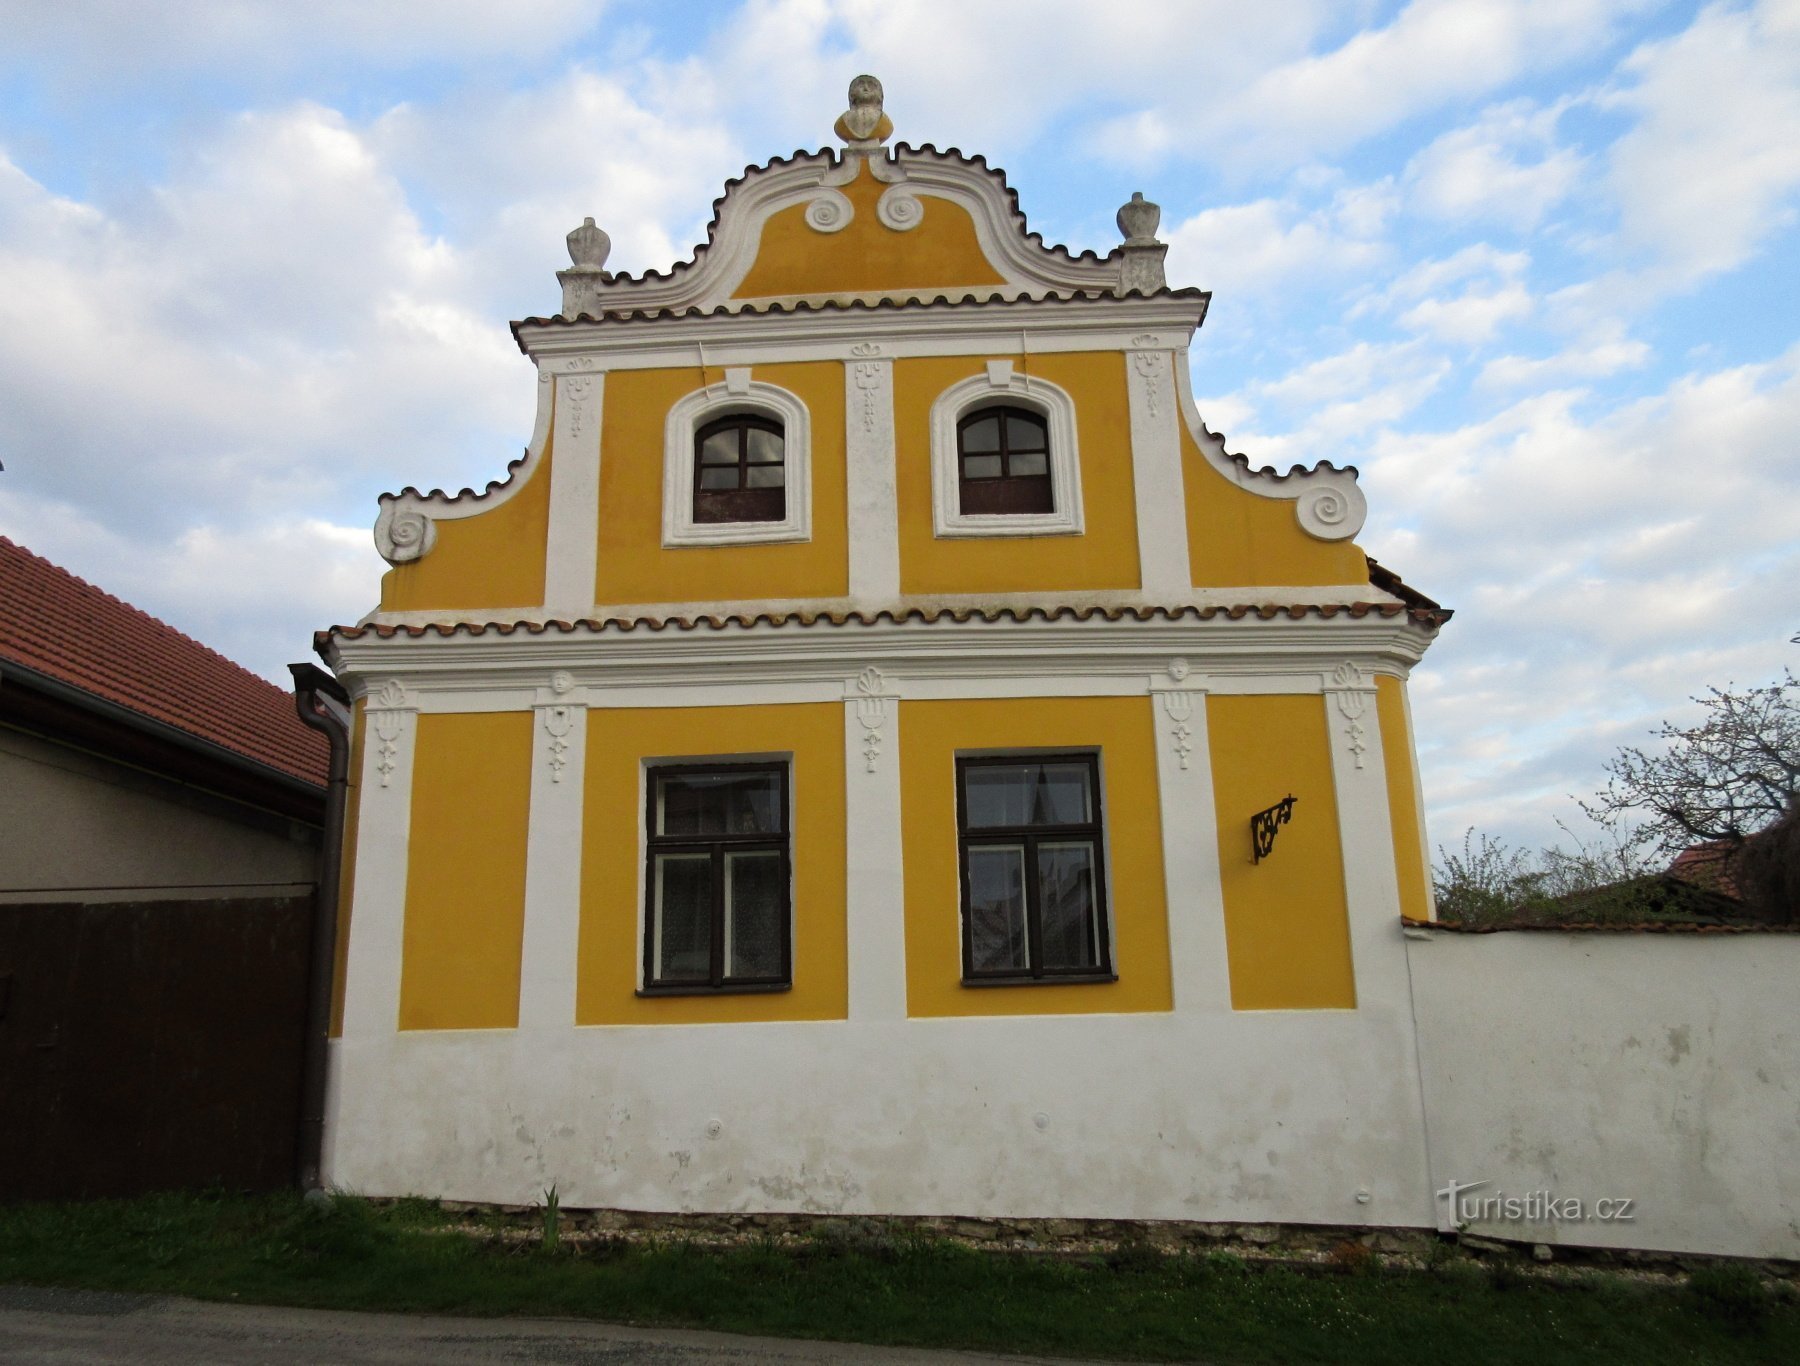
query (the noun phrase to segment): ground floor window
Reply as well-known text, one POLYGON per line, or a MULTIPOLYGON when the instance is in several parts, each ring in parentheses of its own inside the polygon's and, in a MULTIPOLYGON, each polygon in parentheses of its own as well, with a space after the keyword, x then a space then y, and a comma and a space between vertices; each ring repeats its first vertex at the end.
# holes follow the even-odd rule
POLYGON ((957 761, 959 848, 961 867, 964 981, 974 984, 1113 979, 1106 919, 1104 857, 1097 756, 1092 753, 963 757, 957 761))
POLYGON ((646 846, 645 991, 656 993, 782 988, 791 985, 789 767, 783 763, 720 764, 653 766, 647 778, 646 846))

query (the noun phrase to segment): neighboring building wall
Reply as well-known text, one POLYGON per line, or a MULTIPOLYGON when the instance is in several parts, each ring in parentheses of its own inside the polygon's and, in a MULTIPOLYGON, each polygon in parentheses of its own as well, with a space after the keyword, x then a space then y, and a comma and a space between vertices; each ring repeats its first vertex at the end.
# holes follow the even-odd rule
MULTIPOLYGON (((1800 1251, 1800 936, 1784 934, 1686 934, 1527 932, 1478 935, 1412 930, 1407 945, 1416 1005, 1433 1189, 1485 1181, 1465 1199, 1547 1192, 1558 1198, 1633 1200, 1632 1220, 1559 1222, 1480 1218, 1470 1231, 1536 1242, 1790 1258, 1800 1251)), ((1437 1200, 1441 1226, 1449 1202, 1437 1200)))
POLYGON ((0 729, 0 902, 144 900, 159 897, 184 898, 309 895, 316 876, 318 829, 7 726, 0 729))

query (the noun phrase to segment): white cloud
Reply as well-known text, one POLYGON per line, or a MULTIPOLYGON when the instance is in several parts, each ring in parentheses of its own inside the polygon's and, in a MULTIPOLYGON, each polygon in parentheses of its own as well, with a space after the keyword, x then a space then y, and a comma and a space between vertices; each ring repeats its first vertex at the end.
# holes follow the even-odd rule
POLYGON ((1643 366, 1651 357, 1651 348, 1642 341, 1618 338, 1585 345, 1572 346, 1550 356, 1539 358, 1510 355, 1498 357, 1484 365, 1476 380, 1478 385, 1490 388, 1521 388, 1575 378, 1602 378, 1643 366))
POLYGON ((511 0, 504 6, 484 0, 310 0, 303 5, 247 0, 185 0, 176 8, 136 0, 13 0, 6 9, 8 47, 41 71, 72 79, 166 79, 172 73, 223 69, 237 76, 292 68, 326 58, 381 67, 408 67, 434 62, 544 53, 591 29, 605 7, 604 0, 511 0))
POLYGON ((1337 49, 1262 71, 1248 88, 1201 121, 1208 146, 1240 163, 1324 155, 1348 148, 1423 111, 1461 102, 1497 89, 1528 72, 1537 73, 1603 47, 1629 12, 1647 6, 1615 0, 1414 0, 1387 27, 1359 32, 1337 49))
POLYGON ((1674 38, 1640 47, 1621 66, 1636 83, 1612 96, 1613 106, 1637 114, 1640 121, 1612 147, 1610 185, 1618 201, 1624 242, 1649 252, 1662 269, 1683 282, 1740 265, 1779 227, 1792 223, 1800 173, 1800 28, 1791 5, 1767 4, 1743 10, 1717 5, 1705 9, 1689 29, 1674 38))
POLYGON ((1512 282, 1485 289, 1472 287, 1455 298, 1431 298, 1422 301, 1399 317, 1405 327, 1430 334, 1443 341, 1474 345, 1484 342, 1503 326, 1530 316, 1534 306, 1531 295, 1522 285, 1512 282))
MULTIPOLYGON (((1289 202, 1263 198, 1254 202, 1205 210, 1163 233, 1170 244, 1168 270, 1171 279, 1221 285, 1234 294, 1269 292, 1303 280, 1332 279, 1372 268, 1386 255, 1383 242, 1351 232, 1332 210, 1306 211, 1289 202)), ((1351 198, 1357 227, 1380 222, 1380 215, 1370 215, 1364 202, 1351 198)))
POLYGON ((1492 220, 1523 231, 1536 226, 1548 211, 1568 195, 1584 172, 1585 158, 1572 149, 1555 144, 1559 106, 1540 110, 1527 101, 1515 101, 1486 110, 1475 124, 1441 135, 1409 161, 1406 174, 1413 202, 1426 213, 1452 221, 1492 220))
POLYGON ((1794 660, 1789 638, 1800 618, 1800 466, 1792 458, 1792 432, 1800 427, 1800 346, 1775 361, 1688 376, 1653 396, 1586 417, 1590 402, 1574 392, 1534 395, 1483 421, 1434 433, 1385 431, 1362 468, 1373 516, 1362 543, 1419 587, 1459 610, 1415 679, 1415 702, 1427 793, 1444 839, 1471 823, 1537 842, 1556 838, 1550 817, 1572 811, 1565 794, 1592 792, 1605 758, 1710 683, 1763 681, 1794 660))

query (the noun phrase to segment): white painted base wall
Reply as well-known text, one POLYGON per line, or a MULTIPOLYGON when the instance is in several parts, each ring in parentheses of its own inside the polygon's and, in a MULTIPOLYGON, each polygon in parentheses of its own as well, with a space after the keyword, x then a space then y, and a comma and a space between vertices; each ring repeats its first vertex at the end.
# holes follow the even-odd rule
POLYGON ((1351 1011, 1239 1013, 1214 1009, 1151 1015, 417 1032, 336 1043, 327 1170, 332 1184, 366 1193, 529 1204, 554 1182, 566 1206, 702 1212, 778 1211, 1433 1226, 1445 1182, 1491 1181, 1482 1193, 1633 1198, 1635 1220, 1614 1224, 1476 1223, 1474 1230, 1528 1241, 1800 1258, 1800 937, 1524 933, 1401 940, 1397 929, 1387 941, 1359 943, 1359 980, 1388 978, 1405 958, 1414 987, 1351 1011))
POLYGON ((415 1033, 337 1045, 329 1181, 368 1194, 424 1193, 467 1200, 529 1203, 554 1181, 566 1206, 717 1212, 772 1211, 1419 1224, 1430 1219, 1416 1077, 1409 1060, 1411 1023, 1402 1013, 1356 1012, 1058 1017, 591 1028, 538 1035, 508 1031, 415 1033))

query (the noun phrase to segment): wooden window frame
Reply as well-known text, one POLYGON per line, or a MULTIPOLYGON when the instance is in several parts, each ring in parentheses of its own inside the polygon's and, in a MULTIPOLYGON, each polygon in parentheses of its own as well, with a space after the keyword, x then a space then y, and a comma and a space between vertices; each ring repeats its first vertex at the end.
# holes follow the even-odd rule
POLYGON ((777 417, 758 411, 740 410, 716 415, 696 428, 693 439, 693 473, 691 495, 691 519, 696 526, 740 526, 783 523, 787 517, 787 436, 785 424, 777 417), (702 497, 720 498, 722 504, 732 494, 740 495, 737 502, 753 504, 757 499, 741 495, 763 495, 765 500, 773 502, 767 495, 779 493, 779 508, 771 514, 755 516, 703 514, 702 497), (731 429, 737 432, 737 460, 735 465, 703 465, 703 449, 708 438, 731 429), (752 429, 774 434, 782 443, 782 459, 778 462, 750 462, 749 457, 749 433, 752 429), (754 488, 748 484, 748 471, 753 468, 779 468, 782 472, 782 484, 777 488, 754 488), (733 489, 705 489, 702 482, 706 470, 735 469, 737 482, 733 489))
POLYGON ((959 416, 956 426, 956 440, 959 516, 1052 516, 1056 510, 1053 450, 1049 421, 1044 413, 1017 403, 1004 402, 980 405, 959 416), (1015 454, 1040 456, 1044 467, 1041 475, 1015 475, 1010 468, 1013 456, 1009 435, 1013 418, 1024 418, 1042 434, 1042 444, 1015 454), (969 452, 965 445, 966 434, 971 425, 991 419, 998 419, 997 448, 991 452, 969 452), (966 472, 969 458, 996 455, 1001 465, 1000 475, 972 477, 966 472), (992 505, 971 507, 971 492, 976 493, 975 501, 992 505), (1032 506, 1006 506, 1030 502, 1032 506))
POLYGON ((1099 762, 1097 752, 1020 752, 956 756, 955 767, 962 958, 962 984, 969 987, 1116 982, 1117 978, 1112 949, 1099 762), (1012 766, 1024 762, 1082 765, 1087 771, 1092 820, 1074 824, 969 828, 965 774, 972 768, 1012 766), (1036 853, 1039 841, 1088 839, 1094 848, 1094 909, 1098 964, 1093 967, 1057 969, 1044 966, 1042 950, 1042 913, 1036 853), (990 844, 1025 846, 1027 969, 1024 973, 1011 970, 978 972, 973 969, 973 924, 970 900, 969 849, 990 844))
POLYGON ((792 817, 790 808, 791 768, 788 762, 723 761, 651 765, 645 773, 644 905, 641 996, 704 995, 785 991, 792 989, 793 959, 792 817), (659 781, 670 776, 728 773, 737 774, 766 773, 778 776, 780 831, 774 833, 674 836, 656 834, 659 781), (777 849, 781 856, 781 884, 784 890, 784 914, 780 917, 781 972, 768 978, 724 977, 724 857, 727 852, 760 852, 777 849), (712 857, 710 936, 710 973, 708 981, 660 981, 655 978, 656 902, 656 858, 659 853, 708 850, 712 857))

